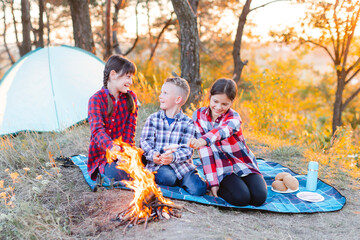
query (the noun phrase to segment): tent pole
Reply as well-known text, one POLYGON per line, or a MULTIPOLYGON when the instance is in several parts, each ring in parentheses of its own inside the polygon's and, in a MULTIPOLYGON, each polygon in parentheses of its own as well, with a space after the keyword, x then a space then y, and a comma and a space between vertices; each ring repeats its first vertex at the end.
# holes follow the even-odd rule
POLYGON ((51 64, 50 53, 50 47, 47 47, 48 55, 49 71, 51 86, 52 93, 54 102, 56 118, 58 127, 58 131, 60 131, 60 126, 59 122, 58 113, 57 109, 56 100, 55 101, 56 98, 54 90, 52 74, 51 64))

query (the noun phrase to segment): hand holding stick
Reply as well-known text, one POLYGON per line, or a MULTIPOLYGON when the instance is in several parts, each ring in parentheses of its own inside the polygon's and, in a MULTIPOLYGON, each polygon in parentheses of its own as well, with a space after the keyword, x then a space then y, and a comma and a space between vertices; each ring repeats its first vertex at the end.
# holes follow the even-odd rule
POLYGON ((171 154, 177 150, 175 149, 170 149, 165 152, 166 153, 161 154, 160 159, 161 164, 165 165, 169 165, 172 161, 173 159, 173 155, 171 154))
POLYGON ((198 149, 202 147, 207 145, 207 142, 203 139, 201 138, 197 139, 193 138, 191 139, 190 139, 188 144, 191 148, 198 149))
POLYGON ((153 162, 156 164, 160 165, 161 164, 160 153, 159 152, 155 152, 153 156, 153 162))
POLYGON ((188 147, 188 144, 171 144, 166 146, 161 150, 166 151, 160 155, 159 160, 160 158, 160 163, 156 163, 155 161, 153 161, 157 164, 169 165, 172 161, 173 159, 173 157, 172 153, 176 152, 178 148, 183 147, 188 147))
POLYGON ((173 149, 176 151, 178 148, 183 147, 187 147, 190 145, 186 144, 171 144, 169 145, 168 145, 164 147, 163 148, 164 152, 165 151, 173 149))
POLYGON ((118 145, 114 144, 110 151, 111 153, 111 159, 114 161, 121 160, 121 156, 120 153, 123 149, 118 145))

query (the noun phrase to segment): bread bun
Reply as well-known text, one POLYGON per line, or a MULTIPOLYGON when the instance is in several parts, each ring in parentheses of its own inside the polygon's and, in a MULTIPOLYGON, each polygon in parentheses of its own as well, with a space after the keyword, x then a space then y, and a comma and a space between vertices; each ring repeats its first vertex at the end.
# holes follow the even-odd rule
POLYGON ((288 173, 286 172, 283 172, 279 173, 275 176, 275 180, 279 180, 282 181, 285 176, 292 176, 288 173))
POLYGON ((284 181, 276 180, 272 183, 273 190, 274 189, 280 191, 287 191, 288 188, 287 188, 283 182, 284 181))
POLYGON ((283 179, 283 183, 284 183, 286 187, 292 190, 294 190, 298 189, 299 185, 299 184, 298 180, 294 177, 290 175, 289 176, 285 176, 283 179))

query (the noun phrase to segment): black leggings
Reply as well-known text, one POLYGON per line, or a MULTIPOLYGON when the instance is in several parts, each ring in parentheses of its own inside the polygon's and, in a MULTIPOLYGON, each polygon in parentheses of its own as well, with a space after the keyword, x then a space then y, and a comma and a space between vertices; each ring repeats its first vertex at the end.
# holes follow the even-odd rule
POLYGON ((265 201, 267 197, 267 187, 264 179, 262 175, 256 174, 250 174, 244 177, 240 177, 233 173, 225 177, 221 182, 219 187, 218 196, 222 197, 225 200, 233 205, 240 206, 251 205, 258 206, 262 205, 265 201))

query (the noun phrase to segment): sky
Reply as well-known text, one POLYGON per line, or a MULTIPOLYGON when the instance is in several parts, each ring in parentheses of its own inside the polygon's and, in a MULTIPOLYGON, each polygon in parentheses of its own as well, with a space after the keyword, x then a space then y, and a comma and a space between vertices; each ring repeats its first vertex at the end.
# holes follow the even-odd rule
MULTIPOLYGON (((248 16, 248 21, 256 24, 250 27, 253 35, 259 35, 261 40, 266 41, 270 41, 273 39, 268 36, 269 30, 280 30, 285 28, 285 26, 297 26, 299 23, 299 19, 304 16, 305 9, 304 6, 300 5, 291 4, 290 1, 280 1, 268 5, 251 12, 248 16)), ((128 38, 133 39, 136 37, 135 30, 136 29, 135 6, 131 6, 125 10, 120 10, 119 16, 124 24, 125 30, 123 39, 128 38)), ((240 3, 239 5, 239 11, 235 17, 230 10, 221 13, 223 17, 222 21, 218 25, 222 28, 226 29, 233 34, 233 38, 234 40, 239 16, 241 12, 240 3)), ((61 33, 52 33, 51 39, 53 44, 73 44, 71 39, 72 32, 68 29, 61 33), (59 35, 62 39, 58 38, 59 35)), ((139 8, 139 31, 145 35, 148 29, 147 24, 146 8, 139 8)), ((269 2, 273 0, 252 0, 251 9, 269 2)), ((171 1, 165 0, 161 0, 169 3, 164 6, 163 13, 169 15, 172 10, 172 6, 171 1)), ((177 41, 177 40, 172 33, 166 33, 164 38, 168 41, 177 41)), ((151 8, 151 16, 156 16, 159 12, 157 5, 156 5, 151 8)), ((7 38, 8 43, 15 42, 15 39, 7 38)), ((37 17, 37 8, 32 14, 37 17)), ((6 20, 11 21, 10 14, 9 14, 6 20)), ((360 36, 360 27, 358 27, 357 32, 360 36)), ((249 26, 246 26, 245 31, 248 31, 249 26)), ((244 4, 245 0, 239 0, 244 4)), ((71 28, 71 20, 68 24, 71 28)), ((327 63, 323 63, 324 67, 327 63)), ((279 49, 285 51, 286 49, 279 49)))
MULTIPOLYGON (((284 24, 293 26, 299 23, 298 19, 304 15, 304 7, 297 5, 289 4, 291 3, 285 1, 283 2, 276 2, 251 12, 248 16, 248 20, 253 22, 257 25, 251 29, 253 34, 261 36, 265 40, 271 40, 268 36, 269 31, 283 29, 284 24)), ((230 10, 222 13, 223 17, 219 24, 220 27, 228 29, 228 31, 235 34, 238 20, 238 16, 235 16, 230 10)), ((128 37, 135 36, 136 20, 134 12, 130 11, 122 11, 123 17, 125 14, 124 24, 128 37)), ((147 19, 145 10, 139 10, 139 14, 138 18, 139 24, 139 32, 144 34, 147 30, 147 19)), ((250 8, 255 8, 271 1, 272 0, 253 0, 250 8)), ((151 11, 151 17, 159 14, 157 8, 153 8, 151 11)), ((168 12, 172 11, 171 2, 167 7, 168 12)), ((171 35, 165 35, 166 39, 171 41, 171 35)), ((240 6, 238 15, 240 15, 241 11, 240 6)), ((246 1, 240 1, 243 3, 246 1)))
MULTIPOLYGON (((249 14, 249 18, 255 22, 256 26, 252 31, 258 35, 268 38, 268 32, 271 30, 276 30, 283 29, 284 25, 293 26, 298 25, 299 19, 304 16, 305 7, 291 4, 288 2, 277 2, 268 5, 264 7, 260 8, 249 14)), ((252 2, 251 9, 256 7, 266 3, 271 1, 268 0, 256 0, 252 2)))
MULTIPOLYGON (((253 34, 261 36, 264 41, 271 40, 268 34, 270 30, 279 30, 283 29, 285 25, 295 26, 299 24, 299 19, 304 16, 305 9, 303 5, 293 4, 289 1, 280 1, 268 5, 251 12, 248 16, 248 20, 256 24, 251 29, 253 34)), ((130 7, 125 10, 120 10, 119 17, 124 24, 126 32, 124 33, 125 37, 131 38, 135 38, 136 34, 136 22, 134 1, 132 1, 130 7)), ((223 16, 219 24, 219 27, 226 29, 235 36, 237 26, 238 18, 241 12, 240 3, 239 4, 239 11, 235 17, 230 10, 221 13, 223 16)), ((146 35, 147 29, 147 22, 146 9, 138 7, 139 32, 146 35)), ((163 14, 170 16, 170 12, 173 11, 171 1, 165 0, 160 0, 168 3, 164 5, 163 14)), ((253 0, 251 4, 251 9, 272 1, 273 0, 253 0)), ((159 15, 159 9, 156 3, 151 7, 151 16, 159 15)), ((38 9, 35 6, 32 10, 32 15, 37 16, 38 9)), ((165 39, 170 40, 174 37, 167 33, 165 35, 165 39)), ((8 22, 12 21, 10 14, 7 14, 7 18, 8 22)), ((360 27, 358 27, 357 32, 360 36, 360 27)), ((68 30, 65 34, 72 34, 68 30)), ((245 3, 245 0, 240 0, 241 3, 245 3)), ((21 16, 17 18, 20 22, 21 16)), ((11 42, 12 38, 7 40, 11 42)), ((16 0, 14 1, 18 2, 21 0, 16 0)))
MULTIPOLYGON (((295 26, 299 25, 299 19, 304 16, 305 9, 304 6, 300 5, 291 4, 290 1, 280 1, 268 5, 251 12, 248 16, 248 22, 252 22, 256 24, 250 28, 253 35, 260 36, 260 40, 264 42, 274 40, 268 35, 270 30, 277 30, 279 31, 285 28, 285 26, 295 26)), ((135 6, 131 6, 128 8, 120 11, 119 17, 121 22, 124 23, 125 31, 123 34, 124 38, 133 39, 136 37, 136 27, 135 6)), ((238 21, 238 17, 241 12, 240 3, 239 5, 239 11, 235 17, 231 10, 225 11, 221 13, 223 17, 219 24, 218 23, 219 28, 225 29, 232 34, 233 40, 235 37, 238 21)), ((72 32, 65 28, 64 31, 59 33, 52 32, 51 38, 54 44, 68 44, 69 39, 71 39, 72 32)), ((138 8, 139 32, 142 34, 147 34, 148 29, 147 24, 146 8, 138 8)), ((173 11, 171 1, 165 0, 161 0, 168 3, 164 5, 163 14, 170 16, 170 12, 173 11)), ((273 0, 252 0, 251 9, 272 1, 273 0)), ((177 41, 177 40, 173 33, 165 32, 164 37, 165 41, 177 41)), ((159 7, 155 4, 151 9, 150 15, 153 16, 159 15, 159 7)), ((16 42, 12 33, 7 38, 8 43, 16 42)), ((249 31, 249 25, 245 25, 245 31, 244 38, 246 41, 246 31, 249 31)), ((33 7, 32 15, 37 16, 37 8, 33 7)), ((7 17, 8 22, 12 21, 10 13, 7 17)), ((360 27, 358 27, 357 32, 360 36, 360 27)), ((71 20, 67 23, 71 28, 71 20)), ((8 29, 9 33, 13 30, 12 29, 8 29)), ((21 16, 17 18, 20 22, 21 16)), ((245 0, 240 0, 243 4, 245 0)), ((131 4, 136 4, 133 0, 131 4)), ((97 25, 93 21, 92 25, 97 25)))

